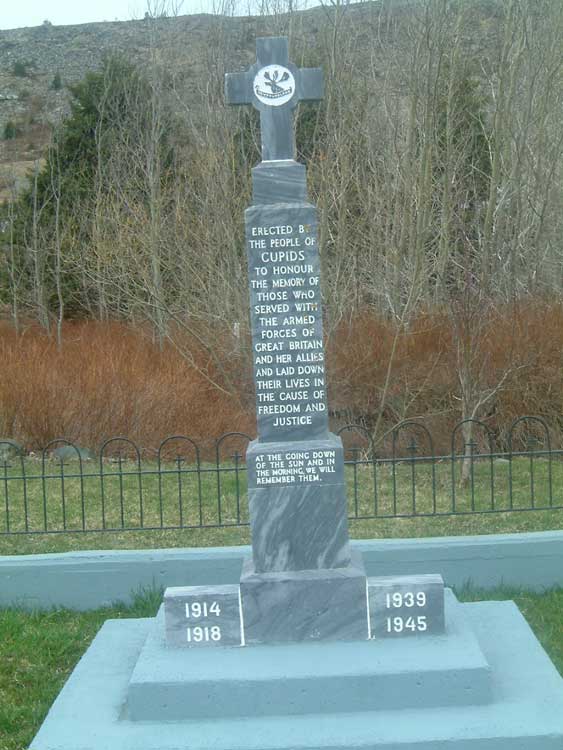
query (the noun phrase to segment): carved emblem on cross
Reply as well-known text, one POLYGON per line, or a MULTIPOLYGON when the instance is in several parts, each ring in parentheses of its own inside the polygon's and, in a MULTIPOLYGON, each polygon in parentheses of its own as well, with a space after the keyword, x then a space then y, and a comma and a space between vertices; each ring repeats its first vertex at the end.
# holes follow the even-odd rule
POLYGON ((257 62, 244 73, 227 74, 225 78, 226 99, 229 104, 236 105, 250 104, 260 111, 262 148, 262 161, 292 160, 295 156, 295 142, 292 112, 300 101, 315 101, 323 98, 323 77, 321 68, 298 68, 289 61, 287 37, 268 37, 256 39, 257 62))

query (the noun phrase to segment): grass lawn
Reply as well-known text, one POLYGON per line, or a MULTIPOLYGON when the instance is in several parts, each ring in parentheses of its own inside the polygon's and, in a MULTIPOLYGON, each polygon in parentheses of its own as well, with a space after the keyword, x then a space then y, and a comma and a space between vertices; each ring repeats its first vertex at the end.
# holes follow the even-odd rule
MULTIPOLYGON (((160 476, 154 464, 145 463, 141 470, 132 462, 104 465, 102 479, 99 464, 84 464, 84 474, 79 476, 77 462, 47 462, 43 473, 40 462, 28 459, 0 467, 0 531, 25 531, 26 517, 29 530, 66 529, 63 534, 0 535, 0 554, 24 554, 73 550, 228 545, 249 543, 246 501, 246 475, 237 464, 225 464, 219 478, 211 465, 199 477, 187 467, 168 465, 160 476), (181 524, 203 527, 187 529, 164 529, 181 524), (114 531, 94 532, 103 522, 114 531), (215 528, 219 515, 226 527, 215 528), (143 524, 154 528, 140 530, 141 512, 143 524), (90 533, 76 533, 83 525, 90 533), (21 478, 23 470, 27 478, 25 485, 21 478)), ((352 538, 415 537, 551 530, 563 528, 563 509, 554 506, 563 506, 563 462, 538 457, 516 458, 511 462, 476 460, 471 481, 463 488, 458 485, 459 464, 452 475, 452 462, 387 464, 348 466, 346 472, 352 538), (455 515, 451 515, 455 495, 455 515)), ((83 613, 60 610, 31 614, 16 610, 0 610, 0 750, 25 750, 69 674, 103 622, 108 618, 150 616, 156 611, 161 594, 153 592, 137 599, 132 607, 119 606, 83 613)), ((563 674, 563 588, 539 594, 504 589, 486 593, 470 590, 459 592, 463 600, 514 598, 558 668, 563 674)))
POLYGON ((111 618, 150 616, 156 612, 160 598, 160 591, 158 595, 152 594, 138 598, 132 607, 119 606, 81 613, 64 610, 55 610, 48 612, 27 613, 17 610, 0 610, 0 750, 25 750, 28 746, 43 720, 49 708, 72 670, 105 620, 111 618))
MULTIPOLYGON (((26 750, 66 679, 104 621, 109 618, 153 616, 160 602, 160 593, 152 592, 138 598, 132 607, 117 606, 85 613, 79 613, 62 610, 40 613, 27 613, 15 610, 0 610, 0 750, 26 750)), ((486 593, 473 590, 458 592, 463 600, 502 599, 514 599, 524 614, 561 674, 563 674, 563 588, 539 594, 503 589, 486 593)))
MULTIPOLYGON (((248 517, 246 498, 246 473, 240 464, 222 462, 219 475, 213 465, 203 464, 200 475, 188 464, 167 464, 159 474, 155 463, 146 462, 140 467, 132 461, 104 464, 84 462, 82 475, 77 461, 46 462, 44 472, 40 461, 16 460, 0 468, 0 554, 24 554, 89 549, 118 549, 236 545, 249 543, 248 517), (66 530, 64 534, 40 533, 43 529, 66 530), (39 533, 9 535, 4 532, 25 532, 27 519, 27 530, 39 533)), ((460 463, 445 459, 432 464, 423 462, 380 463, 376 466, 360 464, 346 466, 351 533, 353 538, 413 537, 486 534, 563 529, 563 461, 538 455, 509 461, 476 459, 470 482, 462 488, 459 483, 460 463)))

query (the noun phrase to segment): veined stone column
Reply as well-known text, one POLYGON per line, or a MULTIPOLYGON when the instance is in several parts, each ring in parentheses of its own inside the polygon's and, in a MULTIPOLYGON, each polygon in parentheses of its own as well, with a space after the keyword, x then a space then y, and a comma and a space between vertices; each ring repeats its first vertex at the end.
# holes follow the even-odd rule
POLYGON ((289 60, 286 38, 257 39, 257 62, 245 73, 226 76, 227 101, 232 104, 251 104, 260 111, 263 161, 253 169, 253 205, 246 210, 246 239, 249 268, 250 303, 258 438, 248 447, 247 462, 253 557, 245 566, 240 584, 247 641, 269 641, 368 637, 366 581, 361 560, 350 557, 342 441, 328 429, 316 206, 308 202, 305 167, 296 162, 292 112, 300 100, 320 100, 323 92, 322 72, 318 69, 297 69, 289 60))

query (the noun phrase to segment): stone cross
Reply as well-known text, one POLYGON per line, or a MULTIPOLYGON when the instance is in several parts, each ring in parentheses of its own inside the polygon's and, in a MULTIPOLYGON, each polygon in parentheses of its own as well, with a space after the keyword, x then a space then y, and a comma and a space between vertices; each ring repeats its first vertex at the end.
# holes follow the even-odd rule
MULTIPOLYGON (((256 40, 257 61, 245 74, 226 75, 226 100, 232 104, 251 104, 261 112, 263 161, 252 169, 253 199, 245 214, 258 438, 249 445, 246 456, 253 555, 241 578, 241 592, 249 640, 257 636, 252 624, 258 611, 269 613, 258 618, 256 627, 268 632, 280 621, 279 608, 267 605, 263 595, 276 596, 290 614, 295 611, 288 601, 294 597, 308 599, 311 607, 328 611, 318 597, 333 595, 332 584, 314 586, 318 570, 326 581, 346 579, 346 595, 357 597, 364 608, 345 603, 343 589, 330 606, 359 612, 352 625, 361 633, 366 625, 365 574, 352 565, 348 537, 342 442, 329 431, 324 357, 317 208, 308 201, 305 166, 296 162, 292 111, 299 101, 320 99, 323 87, 321 69, 299 69, 288 60, 287 38, 265 38, 256 40), (276 578, 270 590, 268 576, 276 578), (311 580, 302 571, 313 571, 311 580)), ((303 610, 303 623, 310 617, 303 610)))
POLYGON ((270 37, 256 39, 257 62, 244 73, 228 74, 225 81, 226 99, 229 104, 236 105, 252 104, 261 114, 262 161, 294 160, 295 152, 295 142, 292 113, 294 109, 300 101, 315 101, 323 98, 323 77, 321 68, 298 68, 289 61, 288 52, 288 40, 284 37, 270 37))

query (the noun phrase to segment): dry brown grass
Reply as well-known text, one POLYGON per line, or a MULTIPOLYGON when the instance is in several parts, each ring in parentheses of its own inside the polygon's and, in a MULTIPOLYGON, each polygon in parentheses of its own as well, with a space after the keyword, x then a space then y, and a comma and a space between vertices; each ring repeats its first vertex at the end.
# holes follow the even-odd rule
MULTIPOLYGON (((339 330, 329 350, 329 368, 331 388, 330 406, 341 420, 362 422, 369 428, 374 425, 381 404, 383 385, 395 334, 398 339, 380 434, 406 419, 422 419, 433 435, 437 454, 450 451, 451 431, 461 418, 460 410, 456 328, 446 311, 420 313, 405 330, 398 333, 392 322, 378 319, 368 314, 358 316, 339 330)), ((482 392, 494 388, 508 371, 505 384, 477 415, 493 433, 497 446, 505 446, 509 427, 519 416, 532 414, 544 417, 548 423, 553 447, 561 447, 561 416, 563 412, 563 305, 537 302, 492 309, 482 318, 479 332, 472 340, 472 370, 482 392)), ((474 438, 484 448, 484 435, 478 429, 474 438)), ((515 432, 515 448, 519 437, 515 432)))
MULTIPOLYGON (((203 375, 169 344, 159 351, 145 331, 117 322, 103 324, 89 321, 66 323, 62 351, 34 325, 17 336, 7 322, 0 326, 0 354, 3 369, 0 381, 0 435, 16 438, 29 449, 38 449, 54 438, 65 437, 81 445, 96 448, 109 436, 126 435, 148 450, 155 447, 166 435, 183 434, 206 441, 232 429, 254 434, 255 424, 247 371, 237 360, 223 363, 238 390, 238 397, 216 390, 203 375)), ((476 363, 481 372, 483 388, 492 387, 509 365, 515 368, 502 389, 481 415, 502 446, 508 425, 523 414, 543 415, 549 423, 553 447, 561 447, 563 320, 563 306, 535 303, 490 313, 476 344, 476 363)), ((451 430, 460 417, 454 328, 449 316, 442 312, 420 314, 399 337, 382 424, 382 432, 404 419, 422 418, 434 436, 436 452, 449 452, 451 430)), ((392 323, 364 313, 340 328, 330 342, 328 356, 331 410, 336 426, 349 422, 360 422, 372 429, 381 403, 382 388, 395 332, 392 323)), ((199 367, 211 367, 200 354, 199 367)))
POLYGON ((103 440, 116 435, 126 435, 145 448, 155 447, 167 435, 184 434, 199 438, 213 437, 233 428, 253 430, 252 420, 242 414, 234 399, 215 389, 168 344, 160 351, 143 332, 119 323, 80 322, 65 324, 63 349, 33 326, 17 337, 7 324, 0 329, 0 355, 3 365, 0 383, 0 430, 3 435, 13 436, 29 448, 38 448, 55 438, 64 437, 84 446, 97 447, 103 440))

